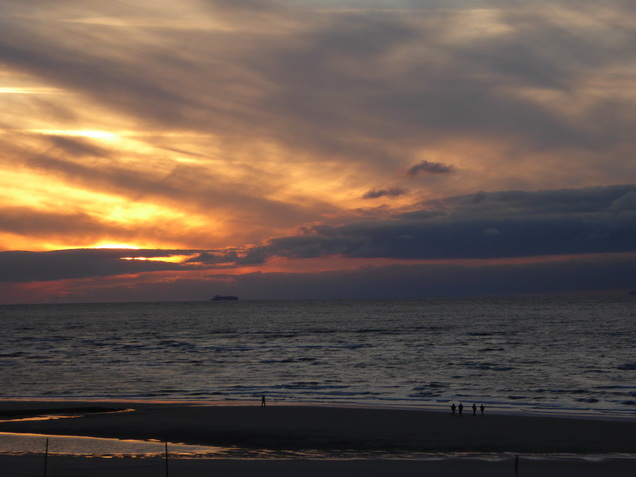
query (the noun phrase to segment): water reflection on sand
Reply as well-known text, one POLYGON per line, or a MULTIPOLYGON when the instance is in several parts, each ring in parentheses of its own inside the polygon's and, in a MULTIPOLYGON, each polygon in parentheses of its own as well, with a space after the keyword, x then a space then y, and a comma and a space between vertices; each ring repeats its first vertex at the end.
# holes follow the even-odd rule
MULTIPOLYGON (((139 458, 164 458, 167 449, 169 459, 225 459, 284 460, 288 459, 331 460, 366 460, 370 459, 397 460, 443 461, 456 459, 486 461, 507 461, 520 454, 506 452, 488 453, 471 452, 443 453, 346 449, 334 450, 288 450, 250 449, 235 447, 198 446, 154 441, 127 440, 70 436, 0 433, 0 455, 44 455, 48 439, 48 451, 50 456, 68 456, 112 459, 128 457, 139 458)), ((635 454, 556 454, 521 454, 524 459, 543 461, 584 461, 597 462, 616 459, 636 459, 635 454)))
MULTIPOLYGON (((152 457, 166 453, 166 442, 152 441, 126 440, 69 436, 5 433, 0 433, 0 454, 11 454, 15 455, 30 454, 44 454, 48 438, 48 451, 50 455, 92 456, 97 457, 122 457, 127 456, 152 457)), ((168 452, 174 456, 191 456, 212 455, 225 449, 220 447, 204 446, 196 446, 172 443, 168 443, 168 452)))

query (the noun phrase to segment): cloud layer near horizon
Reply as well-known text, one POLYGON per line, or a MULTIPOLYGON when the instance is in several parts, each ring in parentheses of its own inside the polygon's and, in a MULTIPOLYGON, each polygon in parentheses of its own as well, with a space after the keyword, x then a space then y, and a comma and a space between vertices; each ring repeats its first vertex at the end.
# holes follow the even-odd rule
POLYGON ((447 263, 376 265, 347 270, 292 272, 253 272, 237 274, 193 275, 171 272, 167 274, 147 272, 131 276, 95 277, 91 279, 65 279, 47 282, 10 283, 0 289, 0 300, 4 303, 146 301, 161 301, 208 300, 214 293, 229 293, 238 295, 243 299, 324 299, 345 298, 368 299, 494 296, 513 295, 586 293, 617 293, 625 295, 633 286, 636 255, 632 254, 591 255, 550 260, 511 262, 447 263))
MULTIPOLYGON (((401 260, 482 259, 551 255, 630 252, 633 235, 633 187, 619 185, 636 178, 636 141, 631 126, 636 118, 634 39, 636 35, 636 9, 630 1, 569 0, 522 2, 489 0, 260 1, 186 0, 125 3, 7 0, 0 8, 0 141, 1 153, 0 247, 6 260, 51 260, 57 250, 122 244, 152 249, 210 251, 181 263, 110 259, 95 251, 97 275, 182 271, 234 263, 255 266, 276 258, 334 257, 401 260), (43 253, 20 256, 15 250, 43 253)), ((81 277, 72 259, 51 277, 81 277)), ((38 275, 30 266, 15 273, 14 281, 38 275)))
POLYGON ((636 185, 528 192, 521 191, 481 192, 473 195, 454 197, 445 200, 423 203, 423 209, 382 220, 365 221, 339 226, 320 225, 307 229, 304 235, 273 239, 268 245, 251 249, 243 260, 247 263, 260 261, 269 256, 282 256, 292 258, 313 258, 325 255, 340 255, 359 258, 431 259, 468 259, 511 258, 553 255, 625 252, 636 251, 636 185))
POLYGON ((635 277, 631 267, 636 251, 636 185, 526 192, 509 191, 461 196, 424 204, 421 210, 376 221, 335 226, 316 226, 300 235, 271 239, 269 244, 238 251, 208 250, 74 250, 43 252, 0 252, 0 282, 42 282, 74 279, 81 280, 121 276, 147 276, 130 285, 131 290, 155 289, 165 282, 166 273, 172 276, 171 283, 188 283, 200 293, 203 286, 212 287, 221 282, 255 297, 265 297, 275 284, 288 283, 278 291, 286 296, 293 290, 306 297, 336 296, 383 297, 430 295, 468 295, 482 292, 489 294, 587 290, 606 290, 612 287, 629 288, 635 277), (356 266, 354 261, 328 272, 305 271, 283 272, 266 269, 256 274, 245 267, 281 258, 298 261, 335 258, 342 259, 399 259, 394 265, 370 262, 356 266), (407 284, 415 276, 427 283, 427 289, 407 284), (313 284, 312 293, 303 293, 298 283, 313 284), (353 277, 359 283, 355 286, 345 283, 353 277), (555 281, 556 276, 569 277, 566 282, 555 281), (615 272, 611 280, 606 279, 612 268, 615 272), (590 276, 574 278, 577 272, 590 276), (365 289, 363 283, 376 285, 365 289), (235 270, 230 276, 223 270, 235 270), (541 273, 550 274, 540 279, 541 273))

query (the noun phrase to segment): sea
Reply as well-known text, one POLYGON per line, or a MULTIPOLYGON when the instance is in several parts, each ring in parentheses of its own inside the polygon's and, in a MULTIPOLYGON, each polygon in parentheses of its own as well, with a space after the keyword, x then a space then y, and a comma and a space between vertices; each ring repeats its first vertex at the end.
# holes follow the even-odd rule
POLYGON ((228 403, 259 402, 264 395, 270 404, 312 404, 434 409, 449 411, 451 403, 484 406, 487 412, 574 414, 618 419, 636 417, 636 297, 592 297, 584 296, 399 300, 233 301, 29 305, 0 305, 0 399, 135 400, 228 403))

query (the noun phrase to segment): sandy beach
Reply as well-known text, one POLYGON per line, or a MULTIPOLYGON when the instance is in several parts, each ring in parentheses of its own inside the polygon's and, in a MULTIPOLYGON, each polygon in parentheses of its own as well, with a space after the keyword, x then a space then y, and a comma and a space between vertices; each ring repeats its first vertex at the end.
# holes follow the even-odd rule
MULTIPOLYGON (((217 458, 169 459, 168 475, 191 477, 210 475, 238 476, 257 475, 344 475, 437 475, 442 476, 515 475, 514 460, 519 455, 519 475, 633 476, 636 465, 636 421, 491 414, 473 416, 471 411, 460 417, 447 412, 339 407, 281 405, 195 405, 182 403, 82 402, 31 402, 7 401, 0 403, 0 432, 167 441, 173 443, 216 446, 232 449, 232 453, 217 458), (81 417, 48 420, 16 420, 56 413, 81 417), (263 459, 269 453, 276 458, 263 459)), ((47 464, 61 475, 113 475, 124 476, 167 475, 163 457, 99 459, 83 457, 50 455, 47 464)), ((0 476, 43 475, 43 455, 0 455, 0 476)))

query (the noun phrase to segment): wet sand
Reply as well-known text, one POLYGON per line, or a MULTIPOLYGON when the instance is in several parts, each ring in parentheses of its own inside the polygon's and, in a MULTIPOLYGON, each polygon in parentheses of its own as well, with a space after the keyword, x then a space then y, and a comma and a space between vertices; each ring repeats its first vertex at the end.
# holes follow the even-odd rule
MULTIPOLYGON (((155 439, 168 442, 239 448, 236 455, 241 458, 241 451, 268 450, 277 453, 314 451, 324 457, 320 459, 299 458, 289 459, 170 459, 171 475, 190 477, 208 475, 238 476, 257 475, 349 476, 402 475, 490 475, 514 475, 514 456, 521 455, 519 475, 551 475, 612 476, 633 475, 636 467, 636 421, 608 421, 595 419, 489 414, 472 416, 472 411, 460 417, 444 412, 313 406, 271 405, 263 408, 259 406, 215 405, 209 406, 168 403, 0 402, 0 419, 31 417, 39 413, 79 413, 83 417, 42 421, 22 421, 0 422, 0 432, 106 437, 124 439, 155 439), (423 453, 429 457, 412 459, 408 455, 423 453), (325 455, 350 457, 346 459, 324 458, 325 455), (127 412, 103 412, 108 410, 135 409, 127 412), (619 454, 628 454, 630 458, 621 458, 619 454)), ((42 455, 0 456, 0 476, 42 475, 42 455)), ((118 458, 107 461, 109 465, 122 468, 113 471, 118 477, 143 476, 141 468, 134 469, 135 465, 152 463, 153 459, 118 458)), ((106 460, 52 455, 48 464, 71 468, 101 464, 106 460)), ((151 475, 165 474, 162 458, 156 458, 151 475)))

